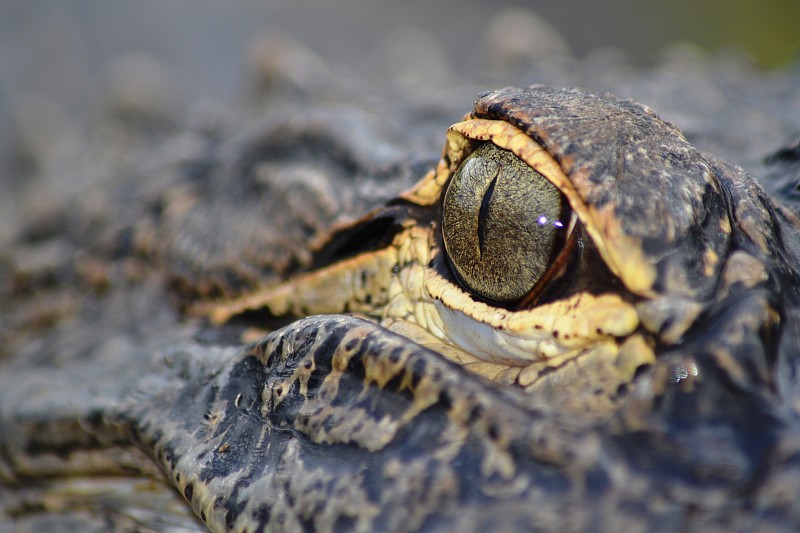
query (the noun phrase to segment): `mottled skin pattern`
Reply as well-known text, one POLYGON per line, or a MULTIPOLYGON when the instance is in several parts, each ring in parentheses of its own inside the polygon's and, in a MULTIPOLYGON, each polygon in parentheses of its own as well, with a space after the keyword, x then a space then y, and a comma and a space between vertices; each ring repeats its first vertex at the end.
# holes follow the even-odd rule
MULTIPOLYGON (((366 320, 338 315, 304 318, 245 348, 219 348, 201 323, 192 325, 169 342, 145 344, 115 365, 115 385, 94 381, 96 357, 86 356, 80 382, 59 380, 19 364, 0 376, 0 403, 0 477, 13 485, 84 472, 155 476, 149 457, 153 457, 205 525, 215 531, 434 531, 583 530, 668 531, 795 530, 800 523, 800 448, 797 359, 800 354, 797 233, 791 213, 777 212, 756 182, 741 170, 696 151, 678 132, 638 104, 574 92, 534 88, 502 90, 479 97, 474 115, 510 121, 551 153, 618 250, 611 260, 622 260, 625 245, 634 260, 653 266, 655 278, 629 278, 626 262, 608 267, 622 278, 619 290, 638 305, 642 331, 658 355, 621 393, 626 398, 616 413, 601 420, 576 418, 551 400, 475 376, 431 351, 366 320), (70 390, 84 386, 96 391, 92 405, 71 404, 70 390)), ((31 504, 25 497, 9 512, 24 515, 31 504)))
POLYGON ((523 128, 558 160, 585 202, 601 214, 607 206, 625 235, 641 240, 647 262, 656 266, 657 275, 651 287, 636 286, 643 323, 658 350, 658 360, 630 385, 633 392, 616 417, 601 426, 568 421, 543 399, 493 387, 437 360, 433 353, 371 346, 373 337, 355 328, 341 339, 330 318, 317 325, 300 323, 253 351, 268 378, 249 410, 275 416, 271 424, 230 425, 230 398, 209 447, 220 459, 188 461, 208 465, 189 478, 224 483, 233 468, 236 486, 257 483, 252 493, 284 493, 286 498, 271 506, 238 492, 221 502, 192 488, 193 503, 209 522, 247 528, 248 516, 267 520, 270 528, 293 530, 306 521, 318 529, 409 530, 449 527, 502 530, 534 524, 581 529, 653 528, 678 529, 695 525, 725 529, 741 523, 741 509, 796 525, 797 509, 788 501, 763 496, 759 479, 794 455, 793 441, 796 387, 776 377, 794 374, 799 340, 793 327, 798 299, 797 260, 780 248, 781 232, 796 229, 778 224, 766 198, 748 175, 705 158, 682 139, 680 133, 637 104, 546 89, 511 89, 483 96, 476 104, 476 116, 506 119, 523 128), (252 480, 265 480, 248 452, 246 465, 226 444, 225 434, 247 430, 260 434, 244 440, 271 451, 280 429, 299 431, 305 442, 344 447, 334 468, 320 464, 317 453, 297 444, 284 452, 293 458, 288 465, 267 466, 269 489, 252 480), (570 500, 586 506, 555 519, 551 513, 570 500), (316 483, 309 486, 284 472, 294 472, 299 463, 316 483), (612 133, 596 141, 602 117, 613 122, 612 133), (501 509, 525 502, 526 511, 509 515, 501 509), (508 521, 487 520, 476 527, 473 517, 502 516, 508 521), (655 225, 648 206, 666 208, 655 225), (349 479, 340 493, 329 484, 349 479), (697 257, 717 257, 705 266, 697 257))

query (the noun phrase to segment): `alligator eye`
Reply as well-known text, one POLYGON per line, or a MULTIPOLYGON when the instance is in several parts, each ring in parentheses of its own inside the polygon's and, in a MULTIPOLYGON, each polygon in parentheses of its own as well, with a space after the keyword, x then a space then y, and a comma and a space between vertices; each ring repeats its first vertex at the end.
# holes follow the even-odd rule
POLYGON ((548 269, 550 263, 564 244, 569 214, 568 204, 556 187, 512 153, 487 141, 466 158, 451 178, 445 194, 443 205, 442 234, 449 262, 462 284, 471 291, 488 300, 503 304, 514 304, 529 294, 548 269))

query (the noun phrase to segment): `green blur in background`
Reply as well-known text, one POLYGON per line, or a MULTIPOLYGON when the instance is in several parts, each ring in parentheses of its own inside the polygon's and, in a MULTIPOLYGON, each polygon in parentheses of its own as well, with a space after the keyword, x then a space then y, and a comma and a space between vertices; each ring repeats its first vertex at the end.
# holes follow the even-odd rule
POLYGON ((676 37, 686 39, 710 50, 732 47, 742 49, 754 57, 759 64, 765 67, 778 67, 800 59, 800 0, 768 0, 761 2, 750 0, 719 0, 703 1, 681 0, 665 3, 674 8, 675 19, 673 27, 676 37))

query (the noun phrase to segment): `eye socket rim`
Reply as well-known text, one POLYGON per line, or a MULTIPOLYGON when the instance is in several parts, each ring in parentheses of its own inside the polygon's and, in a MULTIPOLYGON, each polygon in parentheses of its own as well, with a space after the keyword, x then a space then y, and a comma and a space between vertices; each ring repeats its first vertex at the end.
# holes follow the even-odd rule
POLYGON ((569 257, 582 250, 581 223, 566 194, 551 180, 547 176, 531 166, 511 150, 495 143, 490 139, 484 140, 467 138, 469 149, 463 151, 458 161, 453 162, 450 173, 442 187, 442 193, 439 200, 438 230, 440 245, 447 265, 447 269, 459 286, 474 299, 496 307, 512 310, 524 310, 557 298, 559 294, 553 294, 547 287, 566 276, 577 258, 569 257), (525 294, 513 300, 505 300, 496 299, 481 293, 464 280, 459 271, 448 248, 444 225, 445 211, 445 203, 452 181, 469 157, 485 144, 490 144, 498 149, 509 153, 541 178, 551 185, 560 197, 561 212, 559 216, 559 220, 568 220, 565 230, 557 236, 552 246, 552 252, 546 263, 546 267, 525 294))

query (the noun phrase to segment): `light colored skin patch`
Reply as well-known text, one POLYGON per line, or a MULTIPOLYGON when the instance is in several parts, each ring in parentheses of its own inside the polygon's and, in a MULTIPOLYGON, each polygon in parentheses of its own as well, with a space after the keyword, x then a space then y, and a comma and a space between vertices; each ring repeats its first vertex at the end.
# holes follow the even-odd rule
POLYGON ((684 335, 695 322, 704 309, 704 305, 689 299, 678 297, 663 297, 655 300, 646 300, 637 304, 637 310, 642 324, 647 330, 659 332, 659 337, 664 343, 675 344, 681 342, 684 335))
POLYGON ((712 249, 708 248, 703 255, 704 274, 709 277, 715 274, 717 265, 719 261, 719 256, 712 249))
POLYGON ((621 345, 611 341, 602 342, 577 352, 548 360, 535 362, 524 368, 517 379, 517 384, 530 393, 540 398, 544 398, 580 416, 594 418, 615 413, 619 401, 626 397, 626 392, 640 366, 654 364, 655 356, 652 346, 638 333, 627 338, 621 345))
POLYGON ((301 316, 347 312, 371 314, 375 308, 385 305, 388 300, 384 290, 389 286, 394 267, 398 264, 397 248, 403 245, 397 245, 373 252, 362 254, 336 263, 328 267, 292 278, 287 282, 263 287, 229 300, 214 302, 201 302, 189 308, 189 314, 207 316, 215 324, 223 324, 235 316, 248 311, 266 309, 275 316, 301 316))
POLYGON ((582 293, 528 310, 512 311, 474 301, 469 295, 434 272, 428 272, 426 287, 430 296, 437 302, 435 306, 448 338, 458 346, 487 360, 503 361, 512 364, 523 364, 527 361, 555 357, 603 340, 630 335, 639 326, 638 316, 633 306, 614 294, 608 294, 596 296, 582 293))
POLYGON ((743 251, 737 250, 732 253, 726 264, 723 272, 724 290, 727 291, 727 289, 737 283, 741 283, 744 287, 750 289, 761 283, 765 282, 769 279, 766 267, 762 261, 743 251))

